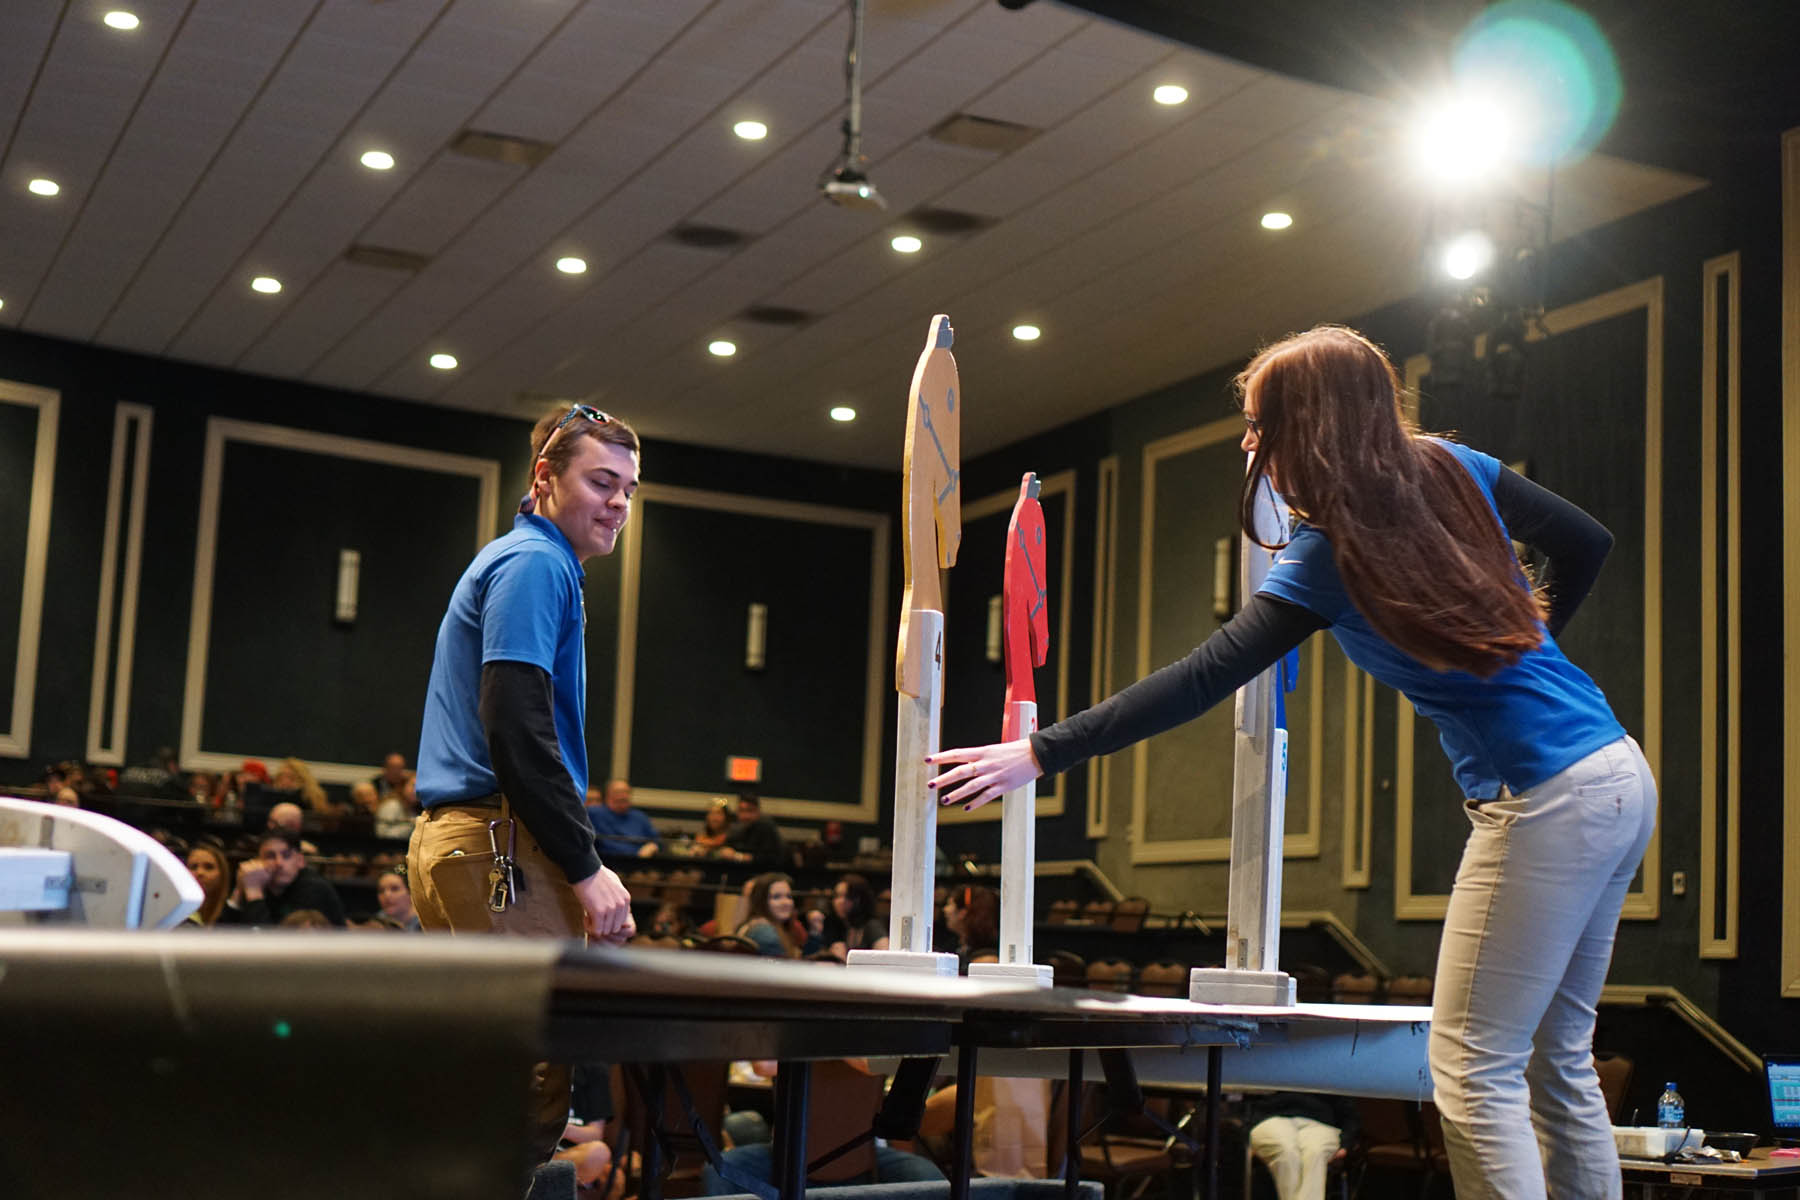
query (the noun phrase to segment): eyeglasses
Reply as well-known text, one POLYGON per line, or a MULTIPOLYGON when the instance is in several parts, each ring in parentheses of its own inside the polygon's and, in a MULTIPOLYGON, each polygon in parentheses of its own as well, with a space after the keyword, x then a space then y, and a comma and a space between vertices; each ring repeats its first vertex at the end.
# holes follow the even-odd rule
POLYGON ((1260 438, 1263 432, 1263 425, 1260 419, 1246 412, 1241 414, 1243 417, 1248 431, 1260 438))
MULTIPOLYGON (((577 403, 571 406, 570 411, 557 422, 532 464, 533 475, 537 462, 542 461, 548 453, 565 426, 578 417, 599 425, 611 423, 614 419, 611 415, 591 405, 577 403)), ((529 515, 535 510, 536 500, 534 490, 529 490, 519 503, 518 512, 523 515, 529 515)))

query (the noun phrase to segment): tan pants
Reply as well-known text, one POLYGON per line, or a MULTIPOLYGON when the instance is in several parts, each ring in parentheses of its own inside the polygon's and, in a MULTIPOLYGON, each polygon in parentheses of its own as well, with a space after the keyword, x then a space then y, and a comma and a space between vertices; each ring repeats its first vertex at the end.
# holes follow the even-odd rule
MULTIPOLYGON (((585 939, 585 913, 560 867, 549 860, 521 822, 512 844, 516 898, 502 913, 491 911, 489 874, 494 858, 488 824, 503 815, 500 809, 467 805, 443 805, 427 810, 415 825, 408 852, 408 872, 414 907, 424 930, 585 939)), ((572 1079, 570 1066, 540 1062, 534 1069, 528 1131, 535 1162, 549 1159, 566 1127, 572 1079)), ((495 829, 501 851, 509 849, 505 824, 495 829)))

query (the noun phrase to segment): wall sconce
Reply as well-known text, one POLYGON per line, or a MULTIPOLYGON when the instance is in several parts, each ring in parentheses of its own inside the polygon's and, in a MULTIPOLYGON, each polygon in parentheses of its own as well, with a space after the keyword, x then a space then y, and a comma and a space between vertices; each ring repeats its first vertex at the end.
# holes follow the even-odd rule
POLYGON ((990 597, 988 602, 986 636, 986 659, 993 663, 1001 663, 1002 656, 1003 594, 997 594, 990 597))
POLYGON ((1226 536, 1216 539, 1214 549, 1213 588, 1213 615, 1216 621, 1224 622, 1232 616, 1233 610, 1232 604, 1236 571, 1233 550, 1234 536, 1226 536))
POLYGON ((348 625, 354 623, 357 617, 360 568, 360 553, 353 549, 341 549, 339 554, 334 616, 338 623, 348 625))
POLYGON ((750 603, 748 609, 745 655, 745 666, 747 670, 760 671, 766 666, 766 631, 767 605, 760 603, 750 603))

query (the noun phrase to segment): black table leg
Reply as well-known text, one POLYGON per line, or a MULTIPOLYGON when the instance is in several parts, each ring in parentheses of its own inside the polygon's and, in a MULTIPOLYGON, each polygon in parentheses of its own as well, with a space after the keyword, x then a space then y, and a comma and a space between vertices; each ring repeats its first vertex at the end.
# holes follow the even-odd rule
POLYGON ((780 1063, 775 1082, 774 1107, 775 1124, 771 1178, 782 1200, 804 1200, 807 1159, 807 1131, 810 1064, 803 1061, 785 1061, 780 1063))
POLYGON ((1216 1200, 1218 1194, 1218 1161, 1220 1106, 1222 1079, 1222 1046, 1213 1045, 1208 1047, 1206 1100, 1205 1151, 1206 1161, 1203 1200, 1216 1200))
POLYGON ((647 1113, 646 1132, 641 1150, 641 1180, 640 1189, 643 1200, 662 1200, 662 1120, 666 1103, 666 1069, 660 1064, 653 1064, 645 1072, 644 1099, 647 1113))
POLYGON ((1066 1113, 1066 1138, 1064 1168, 1065 1200, 1075 1200, 1079 1193, 1080 1175, 1080 1157, 1079 1140, 1082 1132, 1084 1080, 1084 1050, 1077 1049, 1070 1052, 1067 1088, 1066 1113))
POLYGON ((971 1045, 961 1045, 958 1051, 956 1079, 957 1089, 954 1120, 954 1161, 950 1184, 950 1200, 967 1200, 973 1167, 973 1132, 977 1070, 977 1049, 971 1045))

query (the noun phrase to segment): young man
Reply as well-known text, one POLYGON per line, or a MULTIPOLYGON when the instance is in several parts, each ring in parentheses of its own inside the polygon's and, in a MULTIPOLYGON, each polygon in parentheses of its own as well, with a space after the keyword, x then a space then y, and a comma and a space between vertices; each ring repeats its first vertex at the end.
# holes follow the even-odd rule
MULTIPOLYGON (((639 481, 639 441, 628 425, 587 405, 546 415, 533 430, 531 484, 512 531, 481 549, 457 585, 439 630, 424 716, 415 789, 424 811, 413 831, 407 862, 415 909, 424 929, 563 937, 593 936, 620 944, 634 933, 629 894, 615 873, 601 865, 582 800, 586 789, 584 612, 581 563, 613 551, 639 481)), ((539 1073, 532 1122, 537 1159, 548 1158, 566 1122, 569 1069, 546 1065, 539 1073)))
POLYGON ((245 862, 239 870, 236 889, 221 915, 220 923, 259 926, 279 926, 291 913, 307 910, 319 911, 332 926, 345 927, 346 919, 341 901, 331 884, 307 865, 298 836, 282 828, 272 828, 263 834, 256 859, 245 862))

